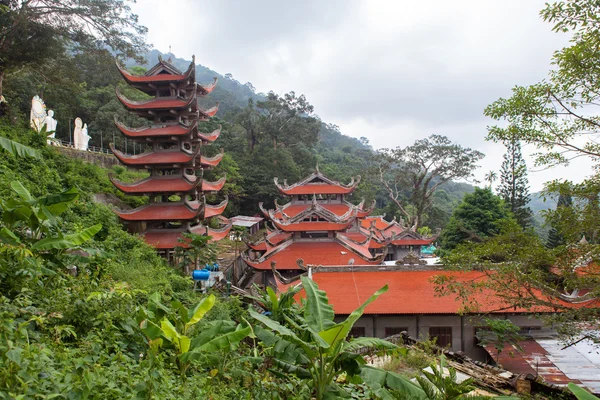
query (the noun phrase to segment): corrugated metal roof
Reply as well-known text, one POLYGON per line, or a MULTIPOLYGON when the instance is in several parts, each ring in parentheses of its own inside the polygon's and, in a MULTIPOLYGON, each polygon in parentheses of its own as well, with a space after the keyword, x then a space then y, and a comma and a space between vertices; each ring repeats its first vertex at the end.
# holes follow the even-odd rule
MULTIPOLYGON (((600 348, 587 338, 568 347, 564 342, 554 338, 534 338, 518 342, 523 351, 519 351, 516 346, 507 344, 500 356, 499 363, 505 368, 515 373, 529 373, 534 375, 539 374, 546 382, 562 386, 566 386, 570 382, 586 387, 594 393, 600 393, 600 348)), ((486 350, 495 358, 496 352, 492 345, 487 345, 486 350)))

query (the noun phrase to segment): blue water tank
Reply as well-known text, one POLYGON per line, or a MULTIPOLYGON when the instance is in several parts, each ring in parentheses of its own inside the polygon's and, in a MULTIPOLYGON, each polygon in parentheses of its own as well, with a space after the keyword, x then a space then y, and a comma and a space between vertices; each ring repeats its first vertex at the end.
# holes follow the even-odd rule
POLYGON ((192 272, 192 276, 193 280, 200 281, 204 281, 208 280, 210 276, 210 272, 206 269, 201 269, 203 270, 195 270, 192 272))

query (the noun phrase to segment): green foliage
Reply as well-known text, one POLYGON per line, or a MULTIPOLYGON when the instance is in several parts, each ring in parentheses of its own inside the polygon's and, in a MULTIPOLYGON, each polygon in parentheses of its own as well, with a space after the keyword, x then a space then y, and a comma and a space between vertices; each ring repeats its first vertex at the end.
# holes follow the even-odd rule
POLYGON ((484 318, 484 329, 478 330, 476 336, 481 346, 485 346, 488 344, 493 344, 497 352, 496 360, 497 364, 501 353, 507 344, 515 345, 521 350, 518 344, 518 342, 524 338, 519 335, 520 328, 509 320, 505 319, 484 318))
POLYGON ((183 271, 185 275, 189 275, 192 269, 203 269, 206 263, 215 263, 217 256, 217 245, 214 243, 210 243, 211 237, 189 233, 184 233, 180 239, 178 239, 181 244, 175 248, 175 256, 178 260, 178 266, 183 271))
POLYGON ((500 180, 500 184, 497 190, 499 195, 504 201, 519 224, 525 229, 532 225, 533 214, 531 210, 527 205, 529 202, 529 190, 527 176, 527 168, 521 153, 521 146, 518 140, 510 140, 505 143, 507 150, 504 156, 504 160, 502 164, 500 180))
POLYGON ((430 400, 461 399, 469 398, 463 395, 476 389, 472 384, 473 380, 468 379, 460 383, 457 382, 455 369, 445 367, 445 359, 443 355, 440 358, 439 365, 431 364, 431 372, 424 370, 422 372, 423 376, 417 376, 416 379, 420 386, 426 394, 426 398, 430 400), (447 369, 448 373, 444 374, 447 369))
MULTIPOLYGON (((306 294, 306 300, 299 314, 292 311, 283 316, 285 323, 281 323, 263 314, 250 309, 250 315, 267 328, 255 328, 256 335, 270 351, 275 365, 281 373, 294 374, 299 378, 308 380, 317 399, 329 398, 333 396, 349 396, 334 380, 337 376, 343 373, 349 378, 361 376, 368 384, 373 381, 370 374, 361 375, 365 361, 356 351, 366 346, 386 350, 395 350, 396 346, 383 340, 375 338, 359 338, 348 342, 347 338, 351 328, 363 313, 366 306, 387 290, 384 286, 341 323, 334 323, 334 313, 326 295, 311 279, 302 276, 302 285, 306 294)), ((269 304, 278 304, 273 297, 269 304)), ((410 382, 406 381, 406 386, 415 387, 410 382)), ((399 376, 393 376, 397 380, 403 380, 399 376)), ((383 390, 383 385, 377 388, 383 390)))
POLYGON ((578 400, 597 400, 598 398, 584 389, 578 386, 571 382, 569 382, 568 387, 568 388, 575 396, 578 400))
POLYGON ((493 195, 489 189, 484 189, 476 188, 472 194, 467 194, 462 201, 454 211, 450 220, 446 228, 441 235, 441 240, 444 251, 448 251, 457 247, 460 243, 469 242, 480 242, 486 238, 496 235, 500 232, 501 224, 506 221, 511 217, 501 200, 498 196, 493 195))

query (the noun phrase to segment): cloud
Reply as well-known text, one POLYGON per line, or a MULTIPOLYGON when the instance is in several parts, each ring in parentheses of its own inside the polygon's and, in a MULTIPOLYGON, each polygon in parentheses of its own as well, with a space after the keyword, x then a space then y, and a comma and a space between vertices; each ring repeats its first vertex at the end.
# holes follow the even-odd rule
POLYGON ((284 93, 291 90, 305 94, 323 120, 340 126, 343 133, 356 137, 367 136, 376 147, 404 146, 433 133, 444 134, 459 143, 488 153, 480 174, 500 167, 503 146, 485 142, 486 126, 495 122, 483 117, 484 108, 499 97, 508 96, 513 85, 534 83, 546 77, 552 52, 566 44, 566 35, 551 33, 551 25, 538 18, 545 1, 500 0, 426 1, 417 2, 399 1, 307 0, 300 2, 272 0, 240 1, 229 0, 216 2, 185 0, 169 1, 147 0, 134 6, 142 23, 149 27, 149 41, 164 52, 171 46, 176 56, 188 58, 194 53, 198 62, 222 73, 230 73, 241 82, 251 81, 258 91, 284 93))

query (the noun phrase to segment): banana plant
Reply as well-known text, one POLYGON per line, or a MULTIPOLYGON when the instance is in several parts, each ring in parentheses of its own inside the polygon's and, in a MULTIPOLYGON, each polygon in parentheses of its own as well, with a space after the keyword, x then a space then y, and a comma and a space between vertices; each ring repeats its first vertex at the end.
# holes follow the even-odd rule
MULTIPOLYGON (((349 395, 335 381, 336 377, 344 372, 350 379, 359 378, 365 363, 364 358, 356 351, 369 347, 389 351, 397 350, 397 346, 382 339, 365 337, 347 341, 349 333, 355 323, 361 316, 368 305, 387 290, 387 285, 379 290, 342 322, 334 323, 334 311, 328 300, 326 293, 318 288, 317 284, 308 277, 302 276, 302 286, 306 293, 306 300, 301 310, 301 314, 294 319, 284 315, 285 324, 279 322, 254 310, 249 311, 251 316, 262 324, 265 328, 255 327, 256 335, 266 347, 270 347, 277 373, 283 376, 287 373, 292 373, 300 378, 309 380, 317 399, 345 397, 349 395)), ((409 385, 416 386, 407 381, 409 385)))
POLYGON ((161 303, 161 297, 158 292, 150 296, 148 307, 138 309, 138 321, 141 330, 147 338, 151 356, 154 357, 160 349, 174 349, 176 354, 176 361, 182 378, 184 378, 192 362, 205 359, 212 352, 216 352, 225 349, 233 350, 238 343, 251 333, 251 327, 239 325, 233 328, 228 322, 216 324, 202 334, 196 334, 193 328, 212 309, 216 300, 215 296, 211 294, 203 299, 194 307, 188 309, 179 301, 172 301, 170 308, 161 303))
POLYGON ((84 243, 88 241, 101 230, 102 224, 97 224, 72 234, 65 234, 60 230, 59 216, 78 198, 78 192, 75 188, 71 188, 61 193, 48 195, 36 198, 18 181, 12 181, 10 185, 16 195, 16 198, 0 199, 1 222, 0 233, 0 242, 6 246, 25 248, 47 260, 58 265, 63 265, 64 263, 61 257, 66 251, 78 248, 84 243))
MULTIPOLYGON (((268 312, 270 312, 270 318, 281 323, 285 323, 285 319, 297 315, 298 309, 298 305, 294 297, 302 288, 301 284, 292 287, 278 296, 272 288, 267 286, 266 291, 258 290, 258 296, 245 295, 248 298, 255 302, 268 312)), ((254 288, 258 288, 256 284, 254 288)))
POLYGON ((581 387, 571 382, 569 383, 568 384, 568 388, 575 396, 578 400, 600 400, 600 399, 581 387))

